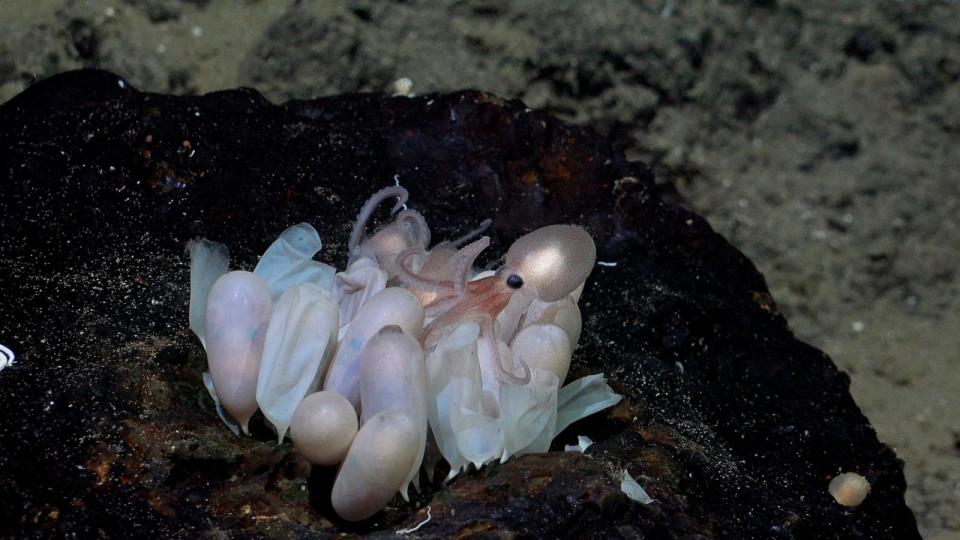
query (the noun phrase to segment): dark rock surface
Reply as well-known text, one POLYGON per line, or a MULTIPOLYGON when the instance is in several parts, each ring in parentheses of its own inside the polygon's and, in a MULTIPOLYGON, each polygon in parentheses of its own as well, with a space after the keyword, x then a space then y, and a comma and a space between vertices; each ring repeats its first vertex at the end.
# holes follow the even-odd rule
POLYGON ((905 505, 902 463, 877 436, 848 393, 849 380, 824 354, 794 338, 753 265, 698 216, 667 201, 644 164, 628 162, 601 137, 513 103, 475 92, 407 98, 349 95, 275 106, 250 89, 183 98, 140 93, 109 73, 88 71, 65 74, 39 83, 0 108, 0 273, 5 305, 0 314, 0 342, 17 352, 17 363, 0 373, 0 534, 19 536, 303 536, 349 532, 391 535, 431 517, 413 536, 841 538, 918 538, 913 516, 905 505), (282 229, 304 219, 317 226, 325 243, 320 258, 342 267, 348 229, 363 199, 396 176, 411 190, 412 205, 425 215, 437 238, 451 237, 487 217, 494 218, 491 253, 502 253, 515 237, 546 222, 577 222, 586 225, 598 242, 599 259, 616 265, 597 267, 581 302, 585 327, 571 375, 604 370, 627 399, 611 411, 575 424, 556 440, 558 448, 584 433, 599 441, 583 455, 560 452, 528 456, 462 476, 448 485, 432 483, 408 505, 399 499, 370 522, 355 526, 337 522, 325 505, 330 471, 308 469, 288 444, 277 445, 261 425, 252 438, 235 438, 220 424, 200 380, 203 352, 187 327, 188 269, 185 242, 199 234, 230 245, 232 264, 248 268, 282 229), (874 486, 868 499, 855 510, 837 506, 825 489, 830 478, 844 469, 862 473, 874 486), (618 472, 627 468, 656 501, 649 506, 634 503, 620 492, 618 472))

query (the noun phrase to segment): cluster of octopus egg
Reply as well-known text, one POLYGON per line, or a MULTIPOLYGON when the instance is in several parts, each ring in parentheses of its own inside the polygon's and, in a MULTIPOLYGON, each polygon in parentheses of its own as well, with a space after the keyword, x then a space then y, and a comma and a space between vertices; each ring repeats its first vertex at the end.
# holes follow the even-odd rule
POLYGON ((547 451, 554 437, 571 423, 620 401, 601 375, 587 376, 562 387, 582 325, 577 301, 595 261, 595 243, 582 228, 570 225, 551 225, 522 236, 509 249, 501 269, 473 274, 473 262, 489 243, 487 236, 471 242, 489 223, 459 240, 430 247, 430 232, 421 214, 405 208, 408 192, 398 185, 377 192, 364 204, 350 237, 348 267, 342 272, 313 259, 322 246, 316 230, 306 223, 290 227, 268 248, 253 272, 228 271, 227 247, 204 239, 191 242, 190 326, 206 349, 209 368, 203 379, 225 423, 238 434, 259 408, 282 441, 288 429, 296 449, 316 465, 340 466, 331 496, 333 508, 344 520, 363 520, 380 510, 398 491, 406 498, 410 482, 417 486, 422 466, 429 473, 441 455, 451 466, 450 478, 467 468, 526 453, 547 451), (366 223, 379 204, 395 196, 394 221, 365 239, 366 223))

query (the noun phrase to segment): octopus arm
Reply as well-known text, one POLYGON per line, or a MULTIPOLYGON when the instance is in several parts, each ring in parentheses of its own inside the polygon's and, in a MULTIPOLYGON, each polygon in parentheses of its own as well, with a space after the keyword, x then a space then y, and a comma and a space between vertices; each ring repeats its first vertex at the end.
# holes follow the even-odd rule
POLYGON ((443 246, 447 245, 449 246, 456 247, 464 244, 472 240, 485 232, 492 224, 492 220, 488 218, 482 221, 476 228, 456 239, 448 242, 444 242, 439 245, 443 246))
POLYGON ((373 213, 379 204, 388 199, 393 197, 397 197, 397 201, 390 213, 394 213, 404 206, 407 200, 409 195, 407 190, 400 186, 389 186, 378 191, 371 196, 361 208, 352 229, 348 245, 348 250, 352 255, 360 245, 367 225, 373 213))
POLYGON ((455 291, 458 295, 462 295, 466 287, 470 271, 474 262, 481 252, 489 246, 490 242, 489 237, 482 237, 466 246, 457 252, 455 259, 453 277, 452 281, 455 291))
POLYGON ((413 267, 413 262, 415 257, 424 255, 424 251, 418 248, 414 248, 405 251, 398 256, 398 270, 400 279, 409 287, 422 291, 435 293, 443 295, 457 294, 452 282, 448 280, 436 279, 424 276, 417 272, 413 267))
POLYGON ((516 359, 523 372, 520 376, 515 375, 512 369, 509 369, 504 365, 505 359, 510 353, 509 349, 506 349, 506 355, 501 349, 500 342, 496 337, 494 326, 494 320, 490 317, 485 315, 481 317, 481 338, 485 341, 491 356, 490 363, 493 369, 494 376, 502 383, 518 385, 526 385, 530 380, 530 370, 522 358, 516 359))

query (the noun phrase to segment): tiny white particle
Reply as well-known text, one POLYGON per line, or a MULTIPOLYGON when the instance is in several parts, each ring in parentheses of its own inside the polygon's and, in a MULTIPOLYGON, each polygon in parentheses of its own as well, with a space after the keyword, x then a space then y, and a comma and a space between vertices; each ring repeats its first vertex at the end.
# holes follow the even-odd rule
POLYGON ((111 7, 109 7, 105 8, 104 13, 107 17, 113 17, 116 13, 115 8, 111 7))
POLYGON ((166 45, 162 43, 158 44, 156 49, 158 54, 164 54, 166 51, 166 45))
POLYGON ((597 261, 598 266, 609 267, 616 267, 618 263, 617 262, 613 262, 597 261))
POLYGON ((851 326, 853 331, 857 333, 859 333, 863 332, 865 328, 865 324, 861 321, 854 321, 851 326))
POLYGON ((193 37, 198 38, 202 37, 203 33, 203 28, 198 25, 196 25, 191 28, 191 33, 193 37))
POLYGON ((120 78, 117 82, 118 85, 121 89, 125 88, 125 81, 121 79, 120 78))

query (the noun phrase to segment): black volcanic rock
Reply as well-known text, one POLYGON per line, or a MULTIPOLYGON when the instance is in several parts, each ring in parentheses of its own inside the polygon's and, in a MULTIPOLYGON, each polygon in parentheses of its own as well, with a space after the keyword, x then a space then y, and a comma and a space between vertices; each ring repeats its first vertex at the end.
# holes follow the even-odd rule
POLYGON ((696 215, 660 195, 645 164, 628 162, 601 137, 511 102, 473 91, 408 98, 353 94, 275 106, 250 89, 187 98, 141 93, 110 73, 82 70, 42 81, 0 107, 0 273, 4 303, 0 313, 0 342, 16 352, 18 362, 0 373, 0 535, 110 537, 324 536, 339 532, 388 536, 432 518, 411 536, 702 538, 919 538, 912 514, 904 504, 903 463, 882 443, 849 395, 849 380, 823 353, 795 339, 754 266, 696 215), (453 238, 486 218, 493 218, 488 264, 521 234, 546 223, 575 222, 586 226, 597 241, 599 261, 581 302, 585 325, 571 376, 604 371, 626 399, 614 409, 572 425, 556 442, 556 450, 585 433, 597 441, 585 454, 562 452, 526 456, 460 476, 448 485, 433 481, 408 504, 398 499, 369 522, 351 526, 335 519, 326 500, 332 472, 307 467, 288 443, 278 446, 260 420, 253 437, 236 438, 222 426, 202 385, 203 351, 187 327, 189 283, 186 241, 200 235, 229 244, 232 265, 248 268, 285 227, 304 220, 316 225, 325 243, 319 258, 342 267, 349 228, 363 200, 398 177, 438 238, 453 238), (874 487, 865 502, 854 510, 837 505, 826 491, 830 478, 842 471, 859 471, 874 487), (618 474, 625 468, 641 482, 656 502, 643 506, 621 494, 618 474))

